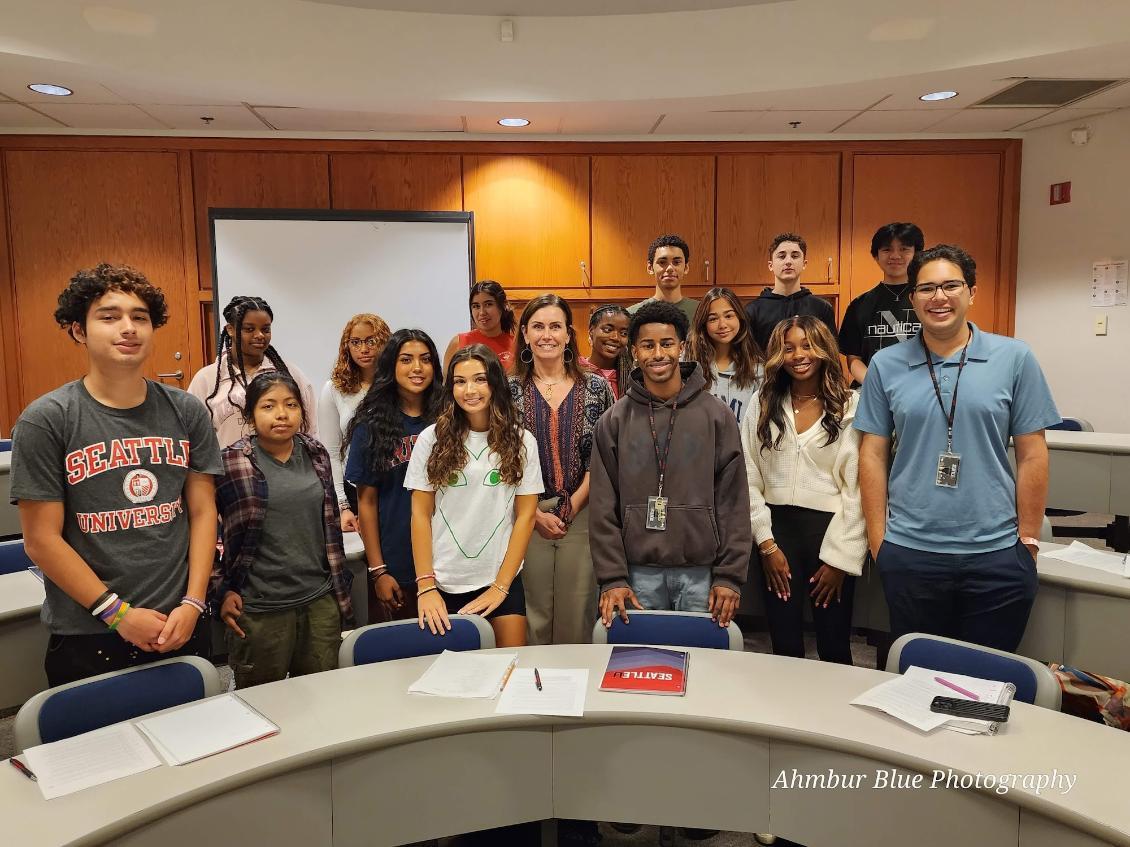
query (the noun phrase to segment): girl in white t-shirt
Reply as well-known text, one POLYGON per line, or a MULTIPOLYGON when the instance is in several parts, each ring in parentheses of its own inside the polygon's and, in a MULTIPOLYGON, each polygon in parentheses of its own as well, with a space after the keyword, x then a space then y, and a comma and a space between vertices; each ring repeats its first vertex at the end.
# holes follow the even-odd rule
POLYGON ((526 642, 525 601, 519 574, 534 525, 537 500, 544 488, 535 438, 523 426, 508 389, 505 373, 496 355, 484 345, 474 344, 453 354, 445 387, 445 406, 436 423, 420 432, 410 462, 404 486, 412 491, 412 546, 416 577, 420 625, 439 635, 451 629, 449 614, 480 614, 490 620, 498 647, 524 646, 526 642))

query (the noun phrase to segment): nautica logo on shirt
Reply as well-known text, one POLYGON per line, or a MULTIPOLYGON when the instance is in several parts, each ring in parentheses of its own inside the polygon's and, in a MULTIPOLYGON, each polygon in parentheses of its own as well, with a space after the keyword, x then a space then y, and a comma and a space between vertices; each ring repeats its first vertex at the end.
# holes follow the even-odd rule
POLYGON ((190 440, 175 441, 170 437, 148 436, 114 439, 109 442, 99 442, 68 453, 65 458, 65 466, 68 484, 75 485, 89 478, 111 470, 145 464, 165 464, 177 467, 187 468, 190 454, 190 440))

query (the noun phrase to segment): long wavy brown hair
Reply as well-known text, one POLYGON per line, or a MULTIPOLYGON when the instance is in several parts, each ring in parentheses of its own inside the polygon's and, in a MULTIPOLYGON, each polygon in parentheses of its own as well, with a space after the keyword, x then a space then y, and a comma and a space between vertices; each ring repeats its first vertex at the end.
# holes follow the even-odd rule
POLYGON ((344 395, 353 395, 361 388, 363 376, 360 368, 350 356, 348 343, 353 329, 360 324, 366 324, 372 327, 378 343, 374 351, 374 359, 378 358, 391 337, 391 331, 387 323, 378 315, 370 313, 359 313, 350 318, 343 330, 339 344, 339 350, 330 378, 334 387, 344 395))
POLYGON ((798 328, 805 332, 814 357, 819 360, 820 375, 817 384, 817 396, 822 401, 825 414, 820 422, 827 434, 826 445, 835 442, 840 435, 842 419, 850 395, 840 363, 840 353, 836 339, 824 322, 814 316, 804 315, 789 318, 778 323, 769 340, 764 380, 760 392, 760 414, 756 430, 762 452, 769 447, 778 450, 785 426, 784 402, 788 402, 792 378, 784 366, 786 336, 791 329, 798 328), (777 436, 773 439, 771 425, 777 426, 777 436))
POLYGON ((474 359, 484 365, 490 390, 488 447, 500 460, 499 470, 502 482, 511 486, 517 486, 522 479, 525 462, 523 439, 524 427, 517 409, 513 402, 504 369, 495 353, 483 344, 476 344, 456 351, 450 362, 444 387, 443 408, 435 423, 435 444, 427 463, 428 481, 437 489, 447 486, 455 473, 465 467, 469 459, 465 441, 471 427, 467 415, 454 399, 455 372, 460 363, 474 359))
POLYGON ((715 301, 722 299, 727 301, 738 317, 739 328, 730 344, 730 354, 734 367, 734 384, 743 389, 755 385, 758 377, 758 365, 765 359, 753 335, 748 317, 739 296, 728 287, 715 287, 708 291, 698 305, 688 334, 687 359, 699 363, 709 389, 715 381, 712 368, 716 355, 714 346, 707 332, 707 322, 710 308, 715 301))

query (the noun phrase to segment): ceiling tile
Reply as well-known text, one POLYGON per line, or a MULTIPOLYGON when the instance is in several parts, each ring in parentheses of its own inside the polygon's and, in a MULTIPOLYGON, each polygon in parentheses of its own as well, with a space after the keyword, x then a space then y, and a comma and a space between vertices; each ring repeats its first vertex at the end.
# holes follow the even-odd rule
POLYGON ((1072 124, 1078 121, 1082 121, 1089 117, 1108 112, 1111 109, 1102 109, 1062 108, 1051 112, 1030 122, 1017 127, 1017 131, 1026 131, 1061 124, 1072 124))
POLYGON ((261 106, 254 110, 281 131, 332 132, 406 132, 461 131, 463 125, 459 116, 406 115, 352 111, 341 111, 261 106))
POLYGON ((714 111, 710 112, 683 112, 667 114, 656 130, 655 135, 726 134, 746 134, 755 132, 754 128, 765 111, 714 111))
POLYGON ((962 110, 929 127, 927 131, 944 133, 957 132, 1005 132, 1034 119, 1048 114, 1052 110, 1041 108, 980 108, 962 110))
POLYGON ((883 111, 871 110, 855 117, 836 131, 840 133, 900 133, 921 132, 945 118, 957 113, 958 109, 945 112, 938 111, 914 110, 883 111))
POLYGON ((225 131, 251 130, 260 131, 269 129, 250 110, 243 106, 218 105, 197 106, 187 105, 143 105, 144 111, 172 129, 178 130, 225 131), (213 117, 212 121, 207 123, 200 119, 204 116, 213 117))
POLYGON ((904 110, 949 111, 965 108, 1014 84, 1015 80, 994 79, 983 70, 978 68, 973 72, 969 69, 959 69, 951 74, 922 75, 891 81, 892 94, 876 106, 883 110, 904 110), (943 101, 921 101, 921 95, 944 90, 958 92, 957 96, 943 101))
POLYGON ((50 128, 59 129, 61 124, 18 103, 6 102, 0 102, 0 127, 16 129, 31 129, 50 128))
MULTIPOLYGON (((643 135, 648 134, 660 116, 659 111, 637 112, 603 110, 594 112, 580 112, 563 116, 559 123, 561 134, 643 135)), ((656 130, 656 134, 664 134, 665 119, 656 130)))
POLYGON ((772 111, 760 113, 752 131, 756 133, 789 134, 829 133, 857 114, 857 110, 835 110, 833 111, 772 111), (794 128, 789 123, 798 121, 799 125, 794 128))
POLYGON ((524 107, 516 108, 501 107, 498 111, 489 114, 467 115, 466 131, 470 133, 495 133, 507 135, 555 134, 559 132, 562 120, 561 114, 541 108, 536 111, 524 107), (523 117, 531 122, 525 127, 502 127, 496 121, 503 117, 523 117))
POLYGON ((133 129, 156 130, 168 129, 165 125, 133 105, 96 105, 73 103, 56 103, 47 104, 36 103, 36 108, 72 128, 89 129, 112 129, 129 130, 133 129))
POLYGON ((111 104, 128 102, 100 84, 82 78, 72 67, 58 63, 33 63, 28 68, 4 60, 0 65, 0 91, 13 100, 30 103, 57 103, 61 102, 85 104, 111 104), (72 90, 74 94, 64 97, 42 94, 29 90, 27 84, 42 83, 61 85, 72 90), (48 70, 39 70, 40 65, 49 65, 48 70), (55 64, 64 70, 55 70, 55 64))
POLYGON ((221 97, 206 93, 198 93, 186 94, 175 91, 154 89, 113 82, 107 82, 105 87, 125 101, 140 105, 156 104, 165 105, 217 105, 236 106, 242 105, 240 100, 221 97))

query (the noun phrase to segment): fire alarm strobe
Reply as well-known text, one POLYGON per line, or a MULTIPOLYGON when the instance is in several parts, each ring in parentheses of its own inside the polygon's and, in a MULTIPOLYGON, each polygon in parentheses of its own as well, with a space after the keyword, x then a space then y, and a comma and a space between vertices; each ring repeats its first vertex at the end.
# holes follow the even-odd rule
POLYGON ((1072 182, 1068 181, 1050 185, 1050 205, 1069 203, 1071 199, 1070 191, 1072 182))

